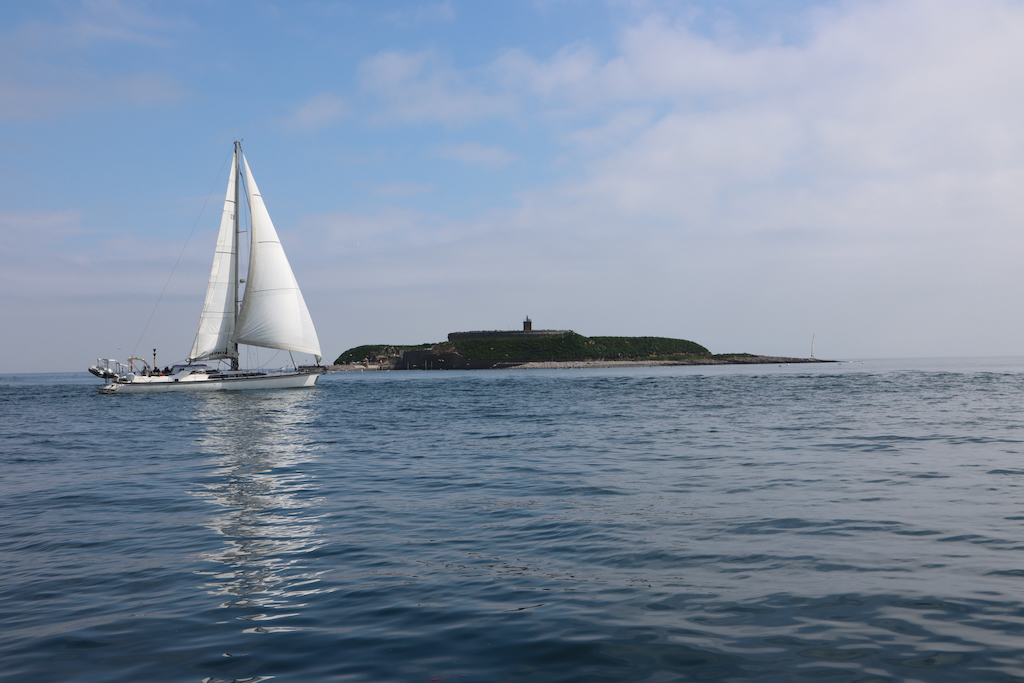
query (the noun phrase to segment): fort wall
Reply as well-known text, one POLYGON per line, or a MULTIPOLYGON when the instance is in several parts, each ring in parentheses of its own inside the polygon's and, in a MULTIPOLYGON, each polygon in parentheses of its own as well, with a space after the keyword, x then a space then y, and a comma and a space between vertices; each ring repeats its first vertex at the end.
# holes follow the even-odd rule
POLYGON ((453 341, 473 339, 504 338, 531 338, 557 336, 571 331, 568 330, 534 330, 522 331, 514 330, 512 331, 477 331, 457 332, 449 333, 448 337, 448 341, 453 341))

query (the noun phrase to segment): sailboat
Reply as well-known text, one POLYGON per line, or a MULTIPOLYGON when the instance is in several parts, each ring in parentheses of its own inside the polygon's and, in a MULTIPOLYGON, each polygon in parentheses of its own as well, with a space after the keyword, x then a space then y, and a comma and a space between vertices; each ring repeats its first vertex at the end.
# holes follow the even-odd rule
POLYGON ((312 387, 323 372, 319 341, 310 315, 278 236, 239 143, 235 142, 233 158, 213 263, 196 337, 186 362, 162 371, 156 366, 155 350, 152 367, 143 358, 131 357, 126 364, 113 359, 100 359, 88 371, 105 380, 101 393, 141 393, 175 391, 260 389, 312 387), (317 363, 311 366, 293 366, 272 371, 239 369, 239 344, 286 351, 314 355, 317 363), (246 279, 239 278, 239 197, 243 167, 245 189, 251 218, 249 260, 246 279), (231 367, 221 369, 208 366, 202 361, 226 361, 231 367), (244 284, 244 294, 239 302, 240 284, 244 284))

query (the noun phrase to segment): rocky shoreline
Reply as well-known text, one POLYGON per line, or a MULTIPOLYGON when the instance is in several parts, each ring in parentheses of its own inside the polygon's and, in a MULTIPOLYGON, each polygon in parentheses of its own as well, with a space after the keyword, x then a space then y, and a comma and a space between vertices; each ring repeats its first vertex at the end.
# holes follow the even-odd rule
MULTIPOLYGON (((840 361, 805 358, 800 358, 765 356, 740 356, 731 358, 708 358, 677 360, 596 360, 511 362, 493 369, 564 369, 587 368, 641 367, 696 365, 739 365, 772 364, 823 363, 834 363, 840 361)), ((364 364, 327 365, 328 372, 349 371, 377 371, 394 369, 388 365, 364 364)))

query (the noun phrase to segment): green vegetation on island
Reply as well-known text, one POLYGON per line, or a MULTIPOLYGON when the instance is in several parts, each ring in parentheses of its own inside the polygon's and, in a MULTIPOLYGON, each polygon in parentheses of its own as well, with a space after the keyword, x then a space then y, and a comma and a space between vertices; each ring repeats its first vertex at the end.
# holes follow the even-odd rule
POLYGON ((363 345, 344 352, 335 360, 335 364, 357 363, 366 360, 372 361, 399 357, 406 351, 429 351, 433 353, 454 353, 467 360, 524 361, 541 361, 567 359, 582 360, 676 359, 681 358, 712 357, 708 349, 692 341, 659 337, 586 337, 570 331, 554 335, 464 339, 436 344, 426 344, 414 346, 380 345, 363 345))
POLYGON ((427 343, 428 344, 400 346, 382 344, 374 345, 363 345, 352 348, 341 354, 333 363, 337 365, 361 362, 365 360, 381 357, 398 356, 403 352, 407 350, 425 350, 429 349, 434 345, 427 343))
POLYGON ((656 337, 585 337, 574 332, 566 332, 555 336, 534 337, 467 339, 450 342, 458 354, 469 359, 505 359, 527 361, 540 361, 554 359, 571 359, 588 360, 646 358, 654 356, 710 356, 710 351, 701 345, 686 340, 656 337))

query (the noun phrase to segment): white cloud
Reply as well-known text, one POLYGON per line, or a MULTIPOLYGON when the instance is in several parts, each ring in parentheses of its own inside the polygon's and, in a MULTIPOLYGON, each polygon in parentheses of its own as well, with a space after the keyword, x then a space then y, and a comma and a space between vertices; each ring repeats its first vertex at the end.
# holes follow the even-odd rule
POLYGON ((585 151, 593 153, 607 153, 614 149, 619 149, 649 128, 657 118, 651 107, 628 107, 614 113, 598 125, 591 127, 572 130, 564 136, 565 141, 585 151))
POLYGON ((323 92, 313 97, 295 108, 292 114, 283 120, 283 124, 287 129, 295 131, 310 132, 324 128, 350 113, 350 107, 344 98, 328 92, 323 92))
MULTIPOLYGON (((0 252, 0 299, 90 296, 123 293, 127 282, 133 294, 158 292, 166 282, 174 261, 167 255, 181 253, 183 244, 156 238, 142 239, 135 235, 112 235, 83 227, 81 210, 50 211, 11 211, 0 213, 0 241, 14 247, 0 252)), ((183 286, 186 290, 202 288, 176 277, 173 289, 183 286)), ((197 267, 197 261, 183 259, 181 269, 197 267)))
POLYGON ((16 121, 46 119, 65 116, 84 109, 109 110, 124 106, 145 107, 170 104, 179 100, 189 94, 173 78, 161 73, 137 73, 123 76, 103 77, 84 69, 72 69, 60 71, 41 69, 40 77, 27 78, 25 74, 0 74, 0 120, 16 121))
POLYGON ((592 81, 601 68, 597 55, 588 45, 576 44, 560 49, 548 62, 540 62, 518 49, 509 50, 495 61, 491 68, 496 75, 507 87, 521 89, 540 96, 566 96, 566 88, 579 89, 592 81))
POLYGON ((20 26, 0 36, 0 120, 31 120, 62 116, 84 109, 108 110, 125 105, 143 107, 172 103, 188 93, 172 76, 150 70, 131 70, 131 59, 120 60, 123 73, 108 74, 89 65, 85 51, 98 45, 126 44, 142 50, 170 48, 174 43, 164 35, 174 29, 178 24, 153 17, 123 3, 109 0, 85 3, 82 12, 71 10, 63 23, 31 23, 20 26), (68 51, 80 54, 77 60, 66 60, 68 51))
MULTIPOLYGON (((308 215, 281 232, 330 356, 356 343, 437 341, 452 329, 510 327, 528 312, 540 326, 566 327, 590 334, 656 334, 691 338, 716 350, 805 354, 812 331, 818 333, 819 355, 857 356, 1019 352, 1012 340, 1024 337, 1024 322, 1011 315, 1024 282, 1018 254, 1024 253, 1024 129, 1024 5, 1009 1, 848 0, 801 15, 799 41, 704 30, 689 18, 651 12, 622 27, 614 44, 570 38, 546 55, 518 46, 485 63, 460 68, 455 60, 468 52, 438 33, 427 38, 434 49, 374 51, 357 70, 360 108, 378 106, 372 122, 390 125, 389 135, 351 145, 361 164, 405 182, 356 185, 355 210, 308 215), (486 173, 458 191, 417 163, 423 155, 380 153, 393 145, 486 167, 515 163, 521 186, 485 187, 486 173), (443 145, 430 125, 474 127, 462 140, 446 131, 443 145), (474 140, 521 140, 522 147, 484 145, 474 140), (473 197, 503 195, 497 209, 473 197), (385 166, 395 158, 404 165, 390 173, 385 166)), ((166 244, 135 244, 128 265, 107 256, 125 247, 79 233, 77 213, 7 216, 7 241, 27 240, 37 224, 57 247, 7 254, 0 277, 7 301, 24 300, 24 291, 126 293, 126 282, 150 295, 164 283, 149 255, 177 250, 166 244)), ((106 96, 124 106, 130 90, 116 87, 129 73, 101 77, 54 67, 33 52, 31 64, 0 68, 13 98, 0 97, 0 110, 11 116, 41 116, 78 97, 96 108, 106 96)), ((297 106, 289 123, 297 130, 318 130, 347 113, 341 95, 324 93, 297 106)), ((131 37, 169 34, 132 23, 122 38, 81 29, 82 41, 102 39, 153 48, 131 37)), ((192 282, 176 276, 174 286, 200 300, 209 264, 204 251, 192 282)), ((632 3, 632 16, 667 3, 632 3)))
MULTIPOLYGON (((950 187, 974 188, 978 215, 992 214, 991 193, 982 191, 987 181, 1003 185, 1007 173, 1020 168, 1024 137, 1017 123, 1024 114, 1024 92, 1012 85, 1024 81, 1024 7, 995 0, 966 7, 960 3, 907 1, 898 3, 849 3, 840 11, 820 15, 805 46, 770 45, 741 48, 715 42, 656 16, 624 30, 619 53, 600 63, 585 49, 562 50, 545 63, 507 54, 496 63, 500 70, 514 61, 521 85, 553 112, 575 111, 578 121, 589 123, 563 136, 597 157, 585 159, 586 177, 556 190, 539 191, 553 203, 569 198, 605 206, 618 213, 671 219, 695 229, 786 229, 799 213, 809 230, 911 231, 938 230, 943 222, 927 218, 950 203, 950 187), (885 220, 887 212, 904 220, 885 220)), ((965 192, 956 192, 961 207, 972 202, 965 192)), ((1005 199, 996 213, 1011 209, 1005 199)))
POLYGON ((188 25, 184 21, 170 19, 143 11, 137 3, 130 4, 114 0, 88 0, 77 7, 68 4, 62 22, 34 22, 25 24, 7 35, 6 46, 21 51, 36 51, 42 53, 77 51, 98 45, 123 43, 156 48, 172 47, 175 41, 166 35, 188 25))
POLYGON ((382 98, 387 104, 379 118, 384 121, 410 122, 415 121, 429 121, 450 124, 461 124, 495 116, 508 116, 516 109, 515 100, 507 94, 486 92, 484 88, 470 84, 467 76, 444 64, 434 52, 410 53, 392 51, 379 54, 363 62, 358 69, 358 81, 363 89, 382 98))
MULTIPOLYGON (((22 248, 49 244, 83 232, 81 225, 81 214, 77 209, 51 212, 17 211, 0 212, 0 230, 5 243, 18 245, 22 248)), ((7 249, 1 252, 6 258, 14 258, 16 250, 7 249)))
MULTIPOLYGON (((1024 6, 999 0, 970 3, 904 0, 889 3, 849 2, 810 15, 801 43, 737 43, 700 35, 687 24, 652 15, 623 30, 616 53, 604 58, 587 43, 570 44, 544 60, 513 49, 482 69, 459 72, 438 67, 436 56, 395 55, 389 70, 393 92, 412 85, 407 120, 447 120, 436 101, 457 90, 451 87, 486 73, 493 83, 477 80, 476 92, 488 92, 490 100, 522 103, 518 112, 562 144, 562 163, 574 172, 559 182, 521 192, 522 208, 490 214, 476 223, 447 226, 465 237, 407 255, 406 280, 434 280, 436 264, 451 263, 450 283, 469 273, 482 284, 466 297, 468 311, 519 298, 558 299, 559 310, 592 321, 613 310, 612 319, 642 321, 646 333, 687 334, 714 347, 793 354, 802 349, 786 349, 785 335, 811 327, 832 337, 834 353, 852 356, 990 351, 973 347, 974 331, 950 322, 988 318, 999 331, 989 341, 1024 331, 999 312, 1016 300, 995 295, 1024 287, 1013 257, 1024 246, 1019 227, 1024 223, 1024 129, 1024 6), (527 264, 538 280, 519 287, 512 264, 527 264), (515 296, 504 293, 509 282, 517 282, 515 296), (742 340, 762 339, 757 349, 742 340)), ((478 119, 502 117, 502 108, 482 106, 473 111, 478 119)))
POLYGON ((195 332, 192 320, 197 320, 209 271, 209 254, 190 249, 171 276, 176 256, 182 252, 182 243, 128 235, 105 234, 83 227, 83 212, 79 210, 0 212, 0 242, 10 247, 0 252, 0 318, 9 325, 18 320, 31 331, 30 335, 4 340, 9 343, 6 371, 22 372, 29 368, 82 371, 99 355, 114 354, 125 358, 139 340, 147 319, 156 310, 141 347, 159 344, 162 348, 187 349, 195 332))
POLYGON ((494 169, 504 167, 516 160, 517 156, 499 146, 489 146, 476 143, 466 143, 464 144, 443 146, 438 149, 438 156, 462 162, 471 165, 494 169))
POLYGON ((447 22, 453 22, 456 18, 456 13, 450 0, 444 0, 443 2, 418 4, 408 9, 391 11, 383 14, 384 19, 391 23, 402 25, 447 22))
POLYGON ((432 191, 434 187, 432 183, 423 183, 395 182, 393 183, 386 183, 373 187, 373 192, 378 196, 392 198, 407 197, 415 195, 428 193, 432 191))

